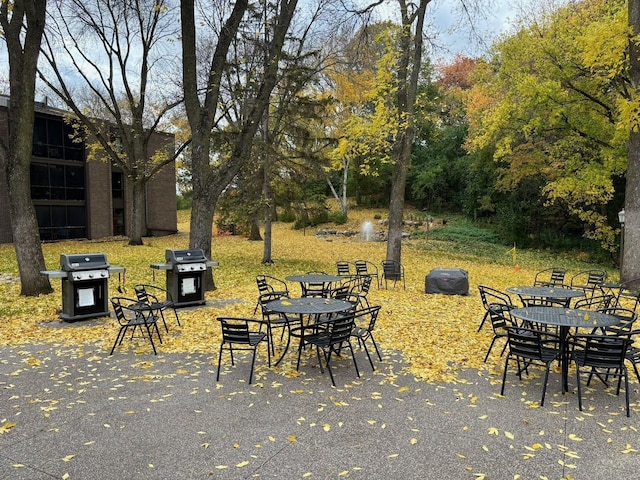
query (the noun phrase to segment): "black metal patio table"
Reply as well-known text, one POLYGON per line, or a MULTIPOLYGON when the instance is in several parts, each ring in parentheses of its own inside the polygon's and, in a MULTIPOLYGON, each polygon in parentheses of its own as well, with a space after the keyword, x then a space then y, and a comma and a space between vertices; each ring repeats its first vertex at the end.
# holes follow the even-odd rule
POLYGON ((555 326, 559 326, 560 346, 561 355, 560 356, 562 376, 562 393, 568 392, 568 382, 569 352, 567 346, 567 341, 570 328, 587 328, 591 330, 595 328, 606 327, 620 323, 620 319, 613 315, 606 314, 596 311, 558 307, 549 307, 538 306, 534 307, 527 307, 510 310, 510 315, 526 322, 555 326))
MULTIPOLYGON (((287 315, 298 315, 302 324, 304 316, 318 317, 322 315, 328 315, 343 312, 353 308, 353 304, 347 301, 330 298, 312 297, 302 297, 300 298, 284 298, 272 301, 266 304, 265 307, 274 312, 283 314, 288 319, 287 315)), ((287 352, 290 342, 290 329, 289 322, 287 322, 287 329, 289 330, 286 343, 281 356, 273 365, 277 365, 281 362, 287 352)))
POLYGON ((566 302, 566 307, 572 299, 586 296, 585 295, 584 291, 554 286, 517 286, 513 287, 509 287, 505 290, 510 293, 517 294, 520 298, 524 306, 527 306, 526 298, 549 300, 559 302, 566 302))

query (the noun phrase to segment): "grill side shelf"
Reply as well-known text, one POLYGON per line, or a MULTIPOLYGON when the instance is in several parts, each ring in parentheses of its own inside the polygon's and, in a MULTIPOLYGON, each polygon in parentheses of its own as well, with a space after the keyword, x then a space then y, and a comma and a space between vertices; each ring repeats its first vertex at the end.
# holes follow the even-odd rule
POLYGON ((67 278, 69 272, 60 270, 46 270, 44 271, 40 271, 41 274, 46 276, 50 279, 60 279, 67 278))

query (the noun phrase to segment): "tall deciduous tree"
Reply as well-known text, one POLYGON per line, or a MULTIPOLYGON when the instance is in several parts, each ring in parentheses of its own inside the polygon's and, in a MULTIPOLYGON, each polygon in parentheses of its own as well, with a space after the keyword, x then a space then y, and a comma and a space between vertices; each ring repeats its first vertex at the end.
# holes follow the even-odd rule
POLYGON ((636 115, 632 120, 627 147, 628 164, 626 178, 625 204, 626 220, 622 234, 625 238, 621 269, 621 280, 626 281, 640 278, 640 120, 637 107, 640 106, 640 40, 640 0, 628 0, 629 47, 629 59, 628 74, 631 87, 631 101, 636 107, 636 115))
POLYGON ((43 77, 51 90, 60 97, 77 118, 90 139, 88 145, 90 152, 96 152, 121 168, 132 185, 132 215, 129 227, 129 245, 141 245, 147 233, 145 189, 148 182, 163 167, 175 161, 181 150, 169 144, 160 149, 151 141, 167 121, 167 113, 181 102, 181 93, 168 87, 172 84, 167 74, 171 69, 171 42, 178 36, 177 17, 166 0, 70 0, 56 4, 56 15, 52 17, 52 26, 47 35, 43 54, 49 68, 43 72, 43 77), (90 93, 87 99, 77 93, 82 88, 90 93))
MULTIPOLYGON (((212 156, 211 134, 226 106, 221 95, 222 80, 231 43, 236 35, 243 18, 250 7, 248 0, 236 0, 226 18, 222 22, 215 47, 205 74, 203 83, 199 82, 198 67, 198 49, 197 20, 194 0, 181 0, 183 81, 185 108, 192 136, 191 163, 193 182, 193 196, 190 231, 190 248, 202 248, 206 255, 211 256, 213 216, 218 198, 238 172, 251 151, 252 144, 263 114, 268 105, 271 93, 277 81, 280 55, 297 5, 297 0, 282 0, 276 2, 277 12, 273 18, 266 20, 273 24, 272 36, 266 48, 266 67, 252 100, 247 103, 249 110, 241 126, 236 132, 234 141, 223 151, 212 156)), ((227 2, 221 2, 218 13, 225 13, 229 8, 227 2)), ((207 279, 207 289, 215 288, 210 274, 207 279)))
POLYGON ((13 236, 21 283, 21 295, 33 296, 52 292, 49 279, 39 273, 46 268, 40 240, 37 219, 31 197, 29 170, 32 156, 32 144, 34 121, 34 103, 37 65, 42 37, 45 27, 46 0, 2 0, 0 7, 0 27, 7 46, 9 66, 9 106, 8 139, 6 143, 0 138, 0 166, 6 173, 13 236))
POLYGON ((394 141, 393 150, 394 165, 392 177, 386 259, 401 262, 403 219, 406 181, 415 133, 415 121, 414 116, 418 85, 422 64, 424 23, 427 6, 431 0, 421 0, 416 4, 402 0, 398 0, 401 22, 401 29, 399 45, 400 54, 397 67, 397 73, 396 114, 399 127, 394 141))
POLYGON ((588 0, 526 18, 519 32, 504 39, 494 47, 491 71, 486 71, 485 81, 477 84, 469 98, 470 133, 468 143, 472 151, 479 151, 491 145, 495 146, 494 158, 503 167, 499 186, 505 191, 514 191, 522 185, 536 183, 546 205, 563 208, 567 220, 572 218, 580 221, 587 237, 597 239, 607 248, 614 250, 617 246, 616 237, 617 223, 614 179, 624 173, 626 166, 625 142, 633 125, 626 120, 631 90, 626 74, 627 27, 624 1, 588 0))

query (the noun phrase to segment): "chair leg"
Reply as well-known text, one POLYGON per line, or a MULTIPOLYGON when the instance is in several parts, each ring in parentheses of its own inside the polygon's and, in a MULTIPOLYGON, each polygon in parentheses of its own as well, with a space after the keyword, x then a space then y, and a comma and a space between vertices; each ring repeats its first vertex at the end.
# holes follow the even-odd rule
POLYGON ((578 396, 579 410, 582 411, 582 404, 581 391, 580 372, 578 365, 576 365, 576 373, 578 396))
POLYGON ((623 366, 623 372, 624 376, 625 384, 625 391, 626 411, 627 417, 630 417, 630 400, 629 395, 630 397, 629 390, 628 373, 626 367, 623 366))
POLYGON ((542 394, 540 406, 544 406, 544 402, 546 394, 546 390, 548 381, 550 367, 550 363, 547 363, 546 367, 542 394))
POLYGON ((486 363, 492 349, 495 342, 498 337, 494 336, 492 340, 489 348, 486 354, 484 359, 484 363, 486 363))
POLYGON ((117 345, 122 342, 121 336, 122 338, 124 337, 124 333, 122 332, 126 331, 126 326, 122 327, 121 327, 118 333, 118 335, 114 343, 110 353, 109 355, 112 355, 117 345))
POLYGON ((253 350, 252 360, 250 369, 249 384, 251 384, 252 383, 253 373, 255 361, 257 350, 257 345, 256 345, 253 350))
POLYGON ((223 346, 224 345, 223 342, 220 346, 218 360, 218 365, 217 372, 216 381, 219 381, 220 371, 221 362, 223 346))
POLYGON ((483 317, 478 328, 477 332, 481 332, 480 331, 485 323, 485 322, 489 315, 489 314, 488 310, 483 317))
POLYGON ((373 370, 375 371, 375 368, 372 360, 370 355, 366 344, 366 340, 362 340, 362 342, 359 336, 358 338, 358 342, 364 347, 365 352, 367 356, 372 369, 373 370))
POLYGON ((501 395, 504 396, 505 385, 507 373, 508 365, 510 357, 510 354, 509 354, 506 359, 504 368, 502 382, 501 395))

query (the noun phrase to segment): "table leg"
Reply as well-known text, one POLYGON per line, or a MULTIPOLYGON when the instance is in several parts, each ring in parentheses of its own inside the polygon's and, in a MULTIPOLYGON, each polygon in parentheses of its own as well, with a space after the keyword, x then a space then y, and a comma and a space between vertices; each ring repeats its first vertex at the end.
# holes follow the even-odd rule
POLYGON ((562 392, 563 394, 568 392, 568 381, 569 359, 569 350, 567 347, 569 331, 569 326, 560 326, 560 354, 561 370, 562 392))

